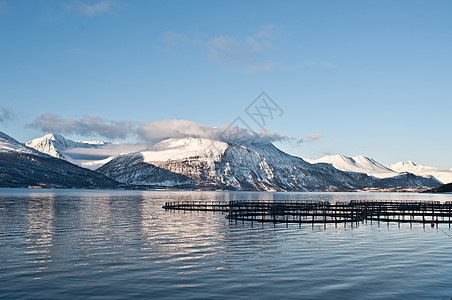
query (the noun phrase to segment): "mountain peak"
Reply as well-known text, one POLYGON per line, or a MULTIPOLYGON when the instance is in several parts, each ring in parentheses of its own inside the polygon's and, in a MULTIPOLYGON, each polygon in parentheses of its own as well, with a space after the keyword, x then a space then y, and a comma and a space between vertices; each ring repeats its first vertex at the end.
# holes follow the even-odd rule
POLYGON ((63 135, 52 133, 50 133, 42 137, 36 138, 26 143, 27 146, 32 148, 40 152, 45 153, 54 157, 64 159, 68 159, 63 153, 64 150, 71 147, 74 142, 66 139, 63 135))
POLYGON ((417 166, 417 164, 410 160, 408 161, 404 164, 411 166, 417 166))
POLYGON ((398 172, 408 172, 420 176, 432 176, 443 183, 448 183, 452 182, 452 169, 450 170, 441 171, 434 167, 426 166, 421 164, 417 164, 410 160, 411 161, 401 162, 386 166, 398 172))
POLYGON ((341 159, 348 159, 350 158, 342 154, 335 154, 333 155, 328 155, 324 157, 327 157, 341 159))
POLYGON ((37 139, 45 139, 59 141, 65 141, 66 139, 63 135, 55 133, 50 133, 40 138, 37 139))
POLYGON ((353 159, 356 160, 374 160, 370 158, 363 155, 357 155, 359 156, 354 156, 353 159))
POLYGON ((327 163, 340 170, 349 172, 353 172, 364 173, 376 177, 381 178, 392 177, 400 174, 388 168, 379 163, 372 158, 361 155, 350 157, 340 154, 335 155, 325 156, 319 159, 315 160, 307 160, 308 162, 313 163, 327 163))
POLYGON ((74 164, 91 169, 94 169, 105 163, 121 153, 128 153, 146 148, 139 145, 122 147, 119 143, 99 141, 75 141, 64 137, 62 134, 50 133, 44 136, 34 139, 26 143, 26 145, 38 151, 52 156, 58 158, 66 160, 74 164), (141 147, 138 150, 137 147, 141 147))
POLYGON ((327 155, 322 157, 318 159, 305 159, 308 161, 312 161, 312 163, 317 163, 321 162, 326 163, 330 163, 334 161, 349 161, 351 158, 341 154, 334 154, 330 155, 327 155))
POLYGON ((203 158, 204 160, 213 161, 217 160, 225 151, 228 145, 227 143, 211 139, 194 137, 187 137, 185 138, 170 138, 162 141, 150 147, 144 151, 140 152, 143 156, 145 162, 158 161, 163 161, 185 159, 195 157, 203 158))

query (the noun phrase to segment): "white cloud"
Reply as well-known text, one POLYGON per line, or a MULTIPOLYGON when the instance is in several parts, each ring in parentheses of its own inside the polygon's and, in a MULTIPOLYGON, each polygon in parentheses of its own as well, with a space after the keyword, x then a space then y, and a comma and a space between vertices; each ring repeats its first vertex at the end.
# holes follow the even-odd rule
POLYGON ((13 113, 9 110, 1 106, 0 107, 0 123, 3 123, 7 121, 12 119, 13 117, 13 113))
POLYGON ((306 142, 312 142, 317 141, 324 137, 324 134, 320 133, 315 133, 317 134, 310 134, 301 139, 300 138, 297 142, 298 144, 306 142))
POLYGON ((254 35, 245 36, 240 38, 224 35, 220 35, 214 36, 208 39, 198 39, 192 38, 185 34, 174 32, 167 32, 163 34, 162 39, 168 46, 180 46, 187 45, 201 47, 206 50, 210 59, 214 61, 224 62, 229 64, 238 65, 252 66, 259 57, 268 50, 272 49, 273 46, 270 40, 274 35, 274 30, 269 30, 274 27, 266 27, 254 35))
POLYGON ((272 62, 271 62, 261 65, 253 65, 249 66, 247 70, 247 74, 267 73, 270 72, 274 71, 275 67, 276 67, 280 64, 272 62))
POLYGON ((67 134, 77 134, 83 136, 98 136, 110 139, 124 139, 133 134, 138 122, 129 120, 115 121, 108 121, 96 116, 86 116, 79 120, 61 118, 53 114, 42 114, 32 123, 26 126, 38 129, 44 132, 67 134))
POLYGON ((238 141, 273 142, 287 139, 286 137, 265 131, 257 133, 250 130, 227 125, 221 125, 217 127, 184 120, 164 120, 148 122, 141 122, 130 120, 105 120, 96 116, 86 116, 80 119, 76 119, 62 118, 53 114, 42 114, 32 123, 26 126, 35 128, 48 133, 73 134, 87 137, 91 137, 95 136, 110 139, 127 139, 125 138, 136 136, 140 143, 151 145, 168 138, 179 138, 192 137, 207 138, 217 140, 238 141))
POLYGON ((89 4, 84 3, 80 1, 75 1, 71 4, 65 6, 66 9, 77 13, 86 16, 93 16, 105 13, 111 11, 116 5, 111 1, 106 0, 108 1, 103 1, 95 3, 89 4))
POLYGON ((77 148, 67 149, 66 153, 74 157, 78 157, 82 156, 86 159, 95 159, 104 158, 112 156, 116 156, 125 153, 130 153, 139 151, 145 149, 147 145, 137 144, 126 144, 122 143, 120 144, 110 144, 102 145, 102 147, 96 148, 77 148), (88 158, 89 155, 92 158, 88 158))
POLYGON ((139 139, 149 144, 151 144, 169 138, 174 138, 195 137, 229 141, 234 140, 246 141, 247 140, 259 142, 271 142, 284 139, 285 138, 277 134, 273 134, 266 131, 262 131, 258 133, 253 132, 249 130, 240 129, 226 125, 221 125, 217 127, 205 125, 190 121, 184 120, 163 120, 161 121, 157 121, 145 123, 140 126, 137 131, 139 139))
POLYGON ((245 64, 249 62, 252 56, 252 54, 249 49, 244 48, 244 45, 238 42, 235 38, 224 36, 218 36, 208 41, 203 43, 209 50, 210 54, 210 58, 214 60, 221 61, 234 64, 245 64))
POLYGON ((210 60, 225 63, 231 65, 243 67, 246 74, 252 75, 262 73, 273 72, 278 68, 285 67, 286 69, 299 68, 319 68, 326 69, 339 67, 338 65, 325 61, 313 61, 307 60, 301 63, 295 64, 289 64, 282 62, 269 61, 267 57, 269 52, 278 48, 273 45, 277 39, 281 34, 278 28, 272 25, 265 26, 259 31, 253 34, 240 37, 229 36, 222 34, 207 38, 194 38, 186 34, 177 32, 166 32, 162 35, 162 39, 166 45, 168 49, 175 49, 179 47, 189 46, 198 48, 204 50, 210 60))
POLYGON ((272 25, 266 25, 258 32, 257 32, 256 36, 259 38, 268 38, 272 39, 277 37, 280 35, 280 31, 276 26, 272 25))
POLYGON ((196 137, 202 137, 211 138, 215 135, 214 133, 215 129, 211 126, 203 125, 190 121, 184 120, 162 120, 160 121, 155 121, 142 124, 138 129, 138 136, 141 140, 146 141, 152 143, 157 142, 164 139, 171 138, 196 137))
POLYGON ((324 136, 322 133, 317 133, 315 134, 311 134, 306 137, 307 140, 310 141, 316 141, 320 139, 324 136))

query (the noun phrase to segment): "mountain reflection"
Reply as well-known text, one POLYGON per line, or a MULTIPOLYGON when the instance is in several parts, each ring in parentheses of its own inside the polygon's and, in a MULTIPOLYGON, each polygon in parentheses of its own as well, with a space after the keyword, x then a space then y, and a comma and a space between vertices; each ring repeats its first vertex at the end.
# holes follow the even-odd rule
MULTIPOLYGON (((275 235, 272 224, 237 223, 226 219, 224 214, 217 212, 200 212, 164 211, 161 207, 165 200, 180 201, 222 201, 227 202, 233 200, 254 200, 257 194, 251 193, 186 192, 158 192, 158 198, 155 193, 150 197, 144 196, 141 209, 142 215, 142 224, 141 228, 148 255, 154 257, 153 264, 156 273, 161 268, 176 268, 180 274, 188 274, 197 271, 201 265, 207 266, 210 260, 217 262, 211 266, 217 270, 234 268, 234 264, 241 261, 252 261, 278 252, 280 236, 275 235), (249 239, 249 231, 244 231, 243 226, 253 231, 253 238, 249 239)), ((260 200, 274 201, 274 194, 261 194, 260 200)))
POLYGON ((211 213, 203 213, 165 212, 161 207, 165 199, 173 199, 176 201, 207 201, 206 194, 193 192, 158 192, 158 199, 151 197, 143 197, 141 205, 141 229, 143 241, 145 246, 142 250, 148 255, 156 256, 159 258, 152 263, 160 264, 173 263, 180 261, 186 261, 181 265, 177 267, 181 269, 187 269, 195 268, 203 258, 213 255, 222 249, 217 242, 221 237, 219 229, 225 221, 211 213))
POLYGON ((35 264, 34 270, 37 274, 48 268, 49 264, 53 261, 50 251, 53 246, 53 239, 54 229, 53 225, 54 213, 54 198, 51 194, 44 197, 40 196, 29 196, 26 203, 26 219, 27 223, 26 244, 27 244, 25 252, 28 263, 35 264))

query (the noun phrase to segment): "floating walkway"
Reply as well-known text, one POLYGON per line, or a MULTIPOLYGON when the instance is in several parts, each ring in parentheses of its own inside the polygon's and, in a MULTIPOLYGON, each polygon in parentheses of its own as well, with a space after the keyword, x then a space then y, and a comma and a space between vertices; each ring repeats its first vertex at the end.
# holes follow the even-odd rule
POLYGON ((437 201, 361 201, 339 202, 334 203, 315 201, 234 201, 227 202, 184 201, 180 202, 168 202, 162 207, 167 210, 200 211, 216 211, 227 213, 226 218, 233 220, 265 222, 294 223, 341 223, 367 221, 418 223, 452 223, 452 202, 441 203, 437 201))

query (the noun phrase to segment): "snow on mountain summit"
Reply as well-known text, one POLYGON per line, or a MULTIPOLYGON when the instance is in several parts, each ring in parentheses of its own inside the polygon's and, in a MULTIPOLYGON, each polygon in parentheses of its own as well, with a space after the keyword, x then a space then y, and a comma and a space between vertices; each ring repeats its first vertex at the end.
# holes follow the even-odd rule
POLYGON ((69 160, 69 158, 63 153, 66 149, 74 147, 74 143, 70 140, 66 140, 62 135, 56 134, 48 134, 42 137, 34 139, 26 143, 27 146, 35 149, 43 153, 45 153, 57 158, 69 160))
POLYGON ((110 142, 90 141, 75 141, 67 139, 63 136, 59 134, 51 133, 39 138, 34 139, 26 143, 27 146, 35 149, 39 151, 50 155, 55 157, 60 158, 70 161, 74 159, 66 152, 70 149, 77 148, 97 148, 100 146, 114 144, 110 142))
POLYGON ((327 163, 340 170, 350 172, 357 172, 362 173, 379 178, 386 178, 395 176, 399 175, 399 173, 381 164, 372 158, 366 157, 362 155, 357 156, 353 157, 349 157, 342 155, 328 155, 330 156, 325 156, 319 159, 304 159, 307 161, 314 164, 317 163, 327 163))
POLYGON ((66 160, 70 162, 90 169, 94 169, 107 162, 119 153, 111 152, 106 149, 120 145, 118 143, 98 141, 76 141, 68 139, 59 134, 51 133, 42 137, 34 139, 26 143, 27 146, 35 149, 40 152, 50 155, 54 157, 66 160))
POLYGON ((343 171, 364 173, 377 178, 388 178, 404 174, 409 173, 426 178, 432 176, 439 181, 443 183, 447 183, 452 182, 452 170, 441 171, 436 168, 417 164, 411 160, 404 162, 399 162, 395 164, 387 165, 383 165, 372 158, 366 157, 361 155, 352 157, 348 157, 343 155, 328 155, 330 156, 325 156, 319 159, 304 159, 312 164, 319 163, 327 163, 338 169, 343 171))
MULTIPOLYGON (((171 138, 162 141, 146 150, 118 156, 95 171, 97 171, 123 183, 159 187, 212 189, 270 191, 320 191, 374 187, 427 186, 437 186, 437 182, 429 178, 420 178, 413 175, 399 174, 388 179, 380 180, 362 173, 354 173, 341 171, 328 164, 310 164, 301 158, 290 155, 280 150, 268 142, 251 142, 239 143, 224 142, 203 138, 171 138)), ((356 157, 358 161, 363 159, 356 157)))
POLYGON ((171 138, 160 142, 144 151, 141 152, 144 158, 144 162, 166 161, 171 160, 177 160, 195 157, 199 158, 202 160, 211 162, 218 161, 223 154, 227 147, 227 143, 219 141, 203 138, 197 138, 190 137, 181 139, 171 138))
POLYGON ((410 172, 418 170, 418 171, 422 169, 424 171, 436 171, 437 169, 433 167, 424 166, 422 165, 418 165, 412 161, 411 160, 404 162, 400 162, 393 164, 387 166, 387 167, 400 172, 410 172))
POLYGON ((437 168, 423 165, 417 164, 412 161, 405 162, 400 162, 386 166, 392 169, 397 172, 408 172, 420 176, 433 176, 438 180, 445 184, 452 182, 452 170, 438 170, 437 168))

